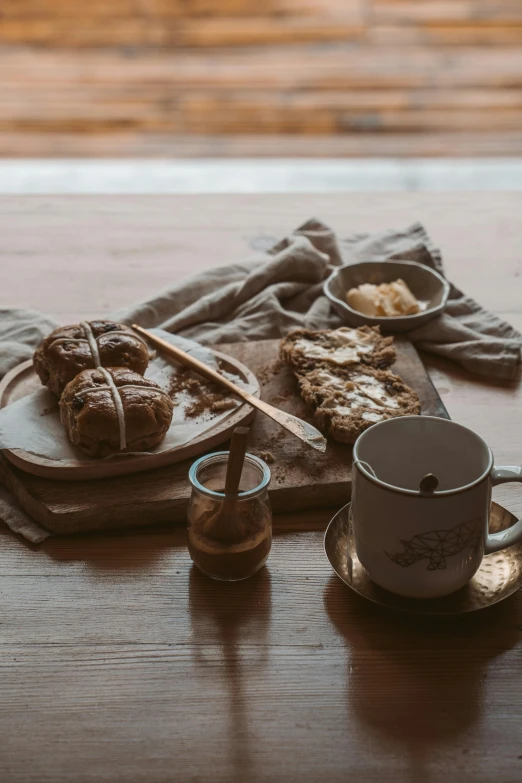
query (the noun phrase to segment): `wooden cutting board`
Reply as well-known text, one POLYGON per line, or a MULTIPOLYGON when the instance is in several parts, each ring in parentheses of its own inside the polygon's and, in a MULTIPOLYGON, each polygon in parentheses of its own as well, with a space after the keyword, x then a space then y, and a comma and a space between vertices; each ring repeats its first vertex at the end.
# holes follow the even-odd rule
MULTIPOLYGON (((0 461, 0 480, 11 489, 22 506, 36 521, 54 533, 65 534, 90 530, 104 530, 169 523, 184 523, 190 491, 187 475, 193 459, 134 475, 120 476, 89 481, 55 481, 25 473, 8 462, 2 454, 0 461)), ((258 455, 267 452, 273 456, 270 495, 274 513, 293 513, 322 508, 339 508, 350 500, 351 488, 352 447, 331 441, 324 456, 302 443, 265 416, 257 413, 251 428, 249 451, 258 455)), ((220 346, 220 350, 242 362, 254 372, 260 382, 262 399, 294 414, 312 421, 297 391, 297 385, 291 373, 278 359, 279 340, 220 346)), ((397 362, 393 369, 419 394, 423 414, 448 418, 448 414, 415 349, 407 340, 396 338, 397 362)))

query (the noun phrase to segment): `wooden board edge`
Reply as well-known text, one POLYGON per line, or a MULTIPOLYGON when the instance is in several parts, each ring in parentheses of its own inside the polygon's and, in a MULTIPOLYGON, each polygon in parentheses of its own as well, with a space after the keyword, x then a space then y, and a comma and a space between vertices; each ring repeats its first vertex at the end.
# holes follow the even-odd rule
POLYGON ((54 524, 53 520, 54 514, 42 503, 37 500, 28 490, 21 479, 18 477, 8 461, 4 453, 0 452, 0 481, 13 495, 25 513, 35 522, 47 530, 51 532, 54 524))
MULTIPOLYGON (((34 521, 55 535, 68 535, 89 532, 118 530, 162 526, 178 527, 185 524, 189 497, 175 500, 144 500, 129 507, 124 503, 110 509, 110 519, 100 516, 98 508, 83 510, 65 508, 58 510, 47 507, 34 498, 27 489, 17 469, 13 469, 9 462, 0 453, 0 479, 15 496, 22 507, 34 521)), ((291 530, 310 529, 315 514, 320 518, 331 515, 349 501, 351 496, 351 481, 349 475, 345 481, 332 483, 322 487, 319 494, 315 485, 300 487, 297 502, 294 489, 273 487, 269 492, 274 519, 292 518, 291 530), (304 527, 299 527, 301 517, 304 527)))

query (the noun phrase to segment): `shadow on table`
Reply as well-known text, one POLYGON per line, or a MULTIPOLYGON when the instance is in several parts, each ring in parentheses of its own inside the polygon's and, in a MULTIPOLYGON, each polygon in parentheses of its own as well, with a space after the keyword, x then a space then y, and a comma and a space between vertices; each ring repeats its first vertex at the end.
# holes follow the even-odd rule
POLYGON ((353 594, 333 575, 325 588, 324 601, 327 614, 347 646, 347 696, 349 708, 366 729, 394 747, 394 754, 410 756, 412 780, 425 780, 424 764, 440 742, 448 738, 455 740, 479 720, 484 704, 483 684, 490 662, 520 641, 521 609, 514 596, 495 607, 471 614, 449 617, 433 617, 408 615, 381 608, 353 594))
POLYGON ((264 667, 268 661, 268 640, 272 608, 270 574, 266 566, 250 578, 241 582, 227 583, 212 580, 201 573, 196 567, 192 566, 189 577, 189 606, 192 628, 194 657, 198 664, 216 669, 217 662, 225 666, 224 686, 226 690, 227 712, 220 720, 229 722, 225 729, 229 756, 228 760, 232 774, 231 781, 246 781, 252 750, 252 729, 249 725, 248 695, 245 690, 245 683, 258 681, 262 684, 264 667))
POLYGON ((84 562, 95 571, 101 572, 122 570, 135 571, 144 570, 153 566, 171 550, 177 548, 186 550, 186 527, 166 527, 142 528, 105 532, 93 531, 89 533, 67 536, 55 536, 44 541, 37 549, 57 562, 84 562))

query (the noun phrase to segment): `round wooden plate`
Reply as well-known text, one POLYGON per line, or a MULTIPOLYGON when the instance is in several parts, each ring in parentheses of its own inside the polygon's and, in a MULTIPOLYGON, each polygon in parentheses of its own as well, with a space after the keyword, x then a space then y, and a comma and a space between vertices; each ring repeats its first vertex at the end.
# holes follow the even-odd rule
MULTIPOLYGON (((25 472, 46 478, 58 480, 87 480, 127 474, 144 471, 174 463, 193 457, 213 448, 230 438, 235 427, 246 424, 253 418, 255 411, 246 404, 242 404, 235 410, 196 439, 163 452, 101 460, 52 460, 17 449, 4 449, 3 453, 10 462, 25 472)), ((43 388, 33 369, 32 359, 22 363, 8 372, 0 384, 0 409, 26 395, 43 388)), ((241 362, 218 351, 213 352, 221 368, 234 374, 255 388, 254 395, 260 396, 259 384, 254 374, 241 362)))

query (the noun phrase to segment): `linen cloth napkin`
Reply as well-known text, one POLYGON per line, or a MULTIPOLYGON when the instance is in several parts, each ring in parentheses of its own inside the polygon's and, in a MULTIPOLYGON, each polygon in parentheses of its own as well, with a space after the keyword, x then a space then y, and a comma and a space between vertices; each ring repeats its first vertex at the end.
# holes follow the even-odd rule
MULTIPOLYGON (((148 301, 112 314, 115 319, 130 323, 137 323, 147 328, 158 327, 208 345, 221 343, 277 338, 298 327, 320 329, 339 326, 341 321, 322 292, 323 282, 335 266, 366 260, 410 260, 429 266, 444 275, 441 253, 433 244, 422 225, 416 223, 401 231, 391 230, 339 239, 329 227, 317 219, 312 219, 268 250, 244 262, 217 267, 183 280, 148 301)), ((453 360, 471 372, 497 379, 515 379, 521 357, 522 335, 505 322, 483 308, 452 285, 445 313, 407 335, 418 348, 453 360)), ((20 362, 30 357, 36 345, 56 324, 36 312, 2 309, 0 313, 0 377, 20 362)), ((28 530, 34 523, 27 518, 20 521, 19 508, 13 503, 16 514, 6 512, 6 494, 3 490, 0 517, 14 530, 29 538, 28 530)), ((32 536, 46 535, 37 525, 32 536)))

